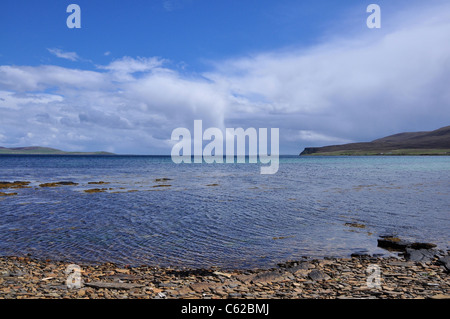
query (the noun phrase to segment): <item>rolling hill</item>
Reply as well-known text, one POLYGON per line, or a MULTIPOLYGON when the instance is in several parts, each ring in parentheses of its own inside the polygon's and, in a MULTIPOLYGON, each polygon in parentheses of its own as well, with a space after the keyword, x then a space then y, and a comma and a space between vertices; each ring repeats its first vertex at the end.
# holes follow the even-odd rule
POLYGON ((370 142, 352 143, 340 145, 335 145, 320 147, 306 147, 299 155, 389 155, 450 155, 450 125, 433 131, 415 132, 410 132, 400 133, 381 138, 370 142))
POLYGON ((9 155, 13 154, 18 155, 114 155, 113 153, 105 152, 67 152, 60 150, 52 148, 35 146, 28 147, 24 147, 10 148, 0 147, 0 155, 4 154, 9 155))

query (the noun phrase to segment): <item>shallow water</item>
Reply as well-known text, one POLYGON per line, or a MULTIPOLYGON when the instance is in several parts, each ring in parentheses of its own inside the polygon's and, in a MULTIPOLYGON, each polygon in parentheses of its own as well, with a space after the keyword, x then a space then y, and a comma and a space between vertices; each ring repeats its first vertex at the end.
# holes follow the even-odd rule
POLYGON ((204 267, 217 266, 227 268, 270 267, 279 262, 304 256, 317 257, 332 256, 343 257, 355 252, 378 253, 389 254, 376 246, 379 235, 394 235, 407 239, 437 243, 441 249, 449 249, 450 211, 450 157, 307 157, 287 156, 281 158, 278 174, 261 176, 258 164, 174 164, 169 157, 147 156, 0 156, 0 181, 30 181, 30 188, 0 189, 0 192, 17 192, 15 196, 0 197, 0 255, 31 255, 38 258, 62 259, 74 262, 115 262, 119 264, 204 267), (77 186, 39 187, 40 183, 74 181, 77 186), (85 189, 105 188, 104 192, 86 194, 85 189), (87 183, 103 181, 109 184, 96 185, 87 183), (357 223, 364 227, 353 227, 348 223, 357 223))

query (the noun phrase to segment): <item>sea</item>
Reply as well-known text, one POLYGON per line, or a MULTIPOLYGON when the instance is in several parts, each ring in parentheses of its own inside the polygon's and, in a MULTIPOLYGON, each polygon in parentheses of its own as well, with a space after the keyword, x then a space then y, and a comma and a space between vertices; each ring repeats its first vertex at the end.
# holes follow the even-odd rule
POLYGON ((269 268, 283 262, 305 258, 348 257, 354 253, 387 256, 395 254, 376 246, 379 236, 396 236, 405 240, 436 243, 438 249, 450 250, 450 157, 442 156, 280 156, 278 173, 270 175, 260 174, 260 163, 173 164, 170 156, 111 156, 1 155, 0 160, 0 181, 25 181, 30 183, 24 188, 0 189, 6 196, 0 196, 0 256, 30 256, 34 258, 93 264, 111 262, 119 265, 203 268, 216 267, 227 269, 269 268), (53 187, 45 187, 44 183, 72 182, 53 187))

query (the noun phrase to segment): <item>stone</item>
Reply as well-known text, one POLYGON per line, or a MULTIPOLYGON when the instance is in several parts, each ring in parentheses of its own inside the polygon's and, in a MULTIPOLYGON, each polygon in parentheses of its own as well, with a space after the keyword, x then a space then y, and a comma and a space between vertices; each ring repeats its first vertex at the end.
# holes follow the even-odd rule
POLYGON ((94 189, 87 189, 83 191, 86 193, 95 193, 104 192, 108 189, 107 188, 103 188, 99 189, 100 188, 96 188, 94 189))
POLYGON ((388 250, 399 251, 404 251, 406 248, 410 243, 406 241, 400 239, 396 237, 388 236, 383 236, 377 240, 378 244, 378 247, 383 248, 388 250))
POLYGON ((414 262, 410 261, 406 262, 402 261, 391 261, 387 264, 393 266, 407 267, 411 267, 414 266, 414 262))
POLYGON ((170 282, 160 282, 157 284, 158 288, 170 288, 177 287, 177 284, 170 282))
POLYGON ((408 248, 416 250, 427 250, 435 248, 436 246, 435 244, 431 243, 411 242, 400 239, 396 237, 388 236, 380 236, 382 237, 378 239, 378 247, 384 248, 388 250, 398 251, 403 252, 408 248))
POLYGON ((17 193, 10 193, 0 192, 0 196, 14 196, 19 194, 17 193))
POLYGON ((414 243, 413 243, 409 246, 413 249, 431 249, 436 247, 436 245, 432 243, 424 243, 416 242, 414 243))
POLYGON ((437 252, 433 249, 420 249, 406 248, 405 257, 406 261, 420 262, 424 262, 431 261, 434 257, 436 253, 437 252))
POLYGON ((252 283, 260 282, 263 283, 276 282, 283 281, 287 279, 284 273, 283 273, 279 271, 268 271, 266 272, 260 273, 255 275, 251 280, 252 283))
POLYGON ((324 273, 323 271, 319 270, 312 270, 308 275, 308 277, 312 280, 316 281, 327 280, 331 278, 331 277, 324 273))
POLYGON ((40 187, 50 187, 67 186, 75 186, 79 184, 77 183, 71 182, 67 182, 63 181, 65 182, 57 182, 47 183, 39 184, 40 187))
POLYGON ((433 296, 432 295, 431 299, 450 299, 450 295, 438 294, 433 296))
POLYGON ((221 285, 218 283, 202 282, 198 282, 196 283, 192 283, 190 286, 191 289, 198 293, 207 292, 211 292, 209 291, 221 285))
POLYGON ((445 255, 447 256, 444 256, 440 258, 439 257, 438 263, 439 265, 443 265, 447 272, 450 272, 450 255, 445 255))
POLYGON ((218 271, 214 271, 213 274, 217 276, 221 276, 229 278, 231 278, 232 274, 220 272, 218 271))
POLYGON ((87 286, 95 288, 101 288, 127 290, 135 288, 142 287, 142 285, 129 283, 113 282, 114 283, 106 282, 102 282, 96 281, 98 282, 93 282, 85 283, 85 286, 87 286))

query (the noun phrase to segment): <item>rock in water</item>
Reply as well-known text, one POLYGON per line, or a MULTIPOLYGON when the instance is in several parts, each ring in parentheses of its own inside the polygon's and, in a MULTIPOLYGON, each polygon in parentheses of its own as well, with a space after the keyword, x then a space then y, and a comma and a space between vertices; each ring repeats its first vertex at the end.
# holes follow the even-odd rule
POLYGON ((384 248, 389 250, 400 251, 404 251, 408 245, 409 243, 396 237, 388 236, 382 236, 384 237, 378 239, 378 247, 384 248))
POLYGON ((396 237, 388 236, 382 236, 382 237, 378 239, 378 247, 384 248, 388 250, 398 251, 401 252, 405 252, 407 248, 418 250, 428 250, 436 247, 436 245, 431 243, 410 242, 408 241, 403 240, 396 237))
POLYGON ((431 243, 422 243, 416 242, 414 243, 413 243, 409 246, 413 249, 431 249, 436 247, 436 245, 431 243))

